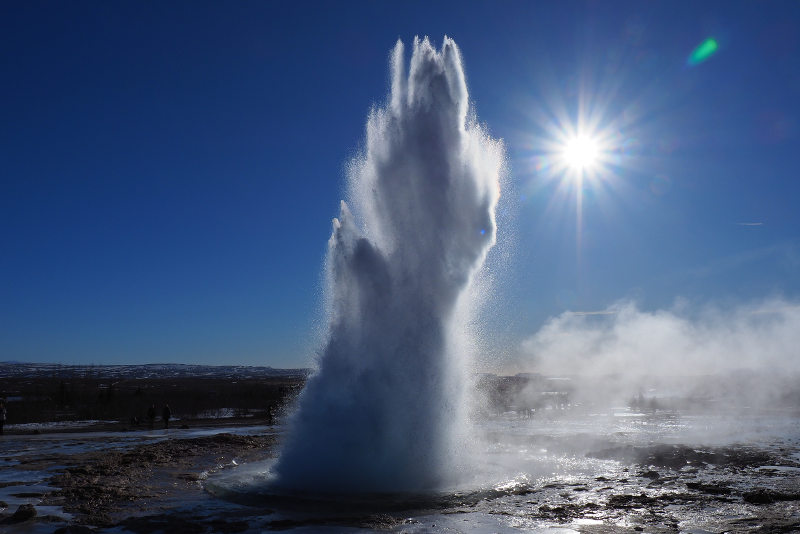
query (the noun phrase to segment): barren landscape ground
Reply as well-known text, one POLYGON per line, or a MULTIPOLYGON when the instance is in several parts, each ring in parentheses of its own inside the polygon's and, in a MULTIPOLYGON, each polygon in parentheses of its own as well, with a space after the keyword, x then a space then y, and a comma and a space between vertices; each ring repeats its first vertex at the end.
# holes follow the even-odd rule
POLYGON ((476 533, 567 530, 587 533, 682 532, 794 532, 800 529, 800 420, 790 414, 728 416, 610 413, 566 417, 560 410, 544 409, 535 418, 520 418, 515 412, 495 413, 479 422, 483 450, 473 469, 487 473, 488 484, 467 484, 452 491, 378 499, 367 496, 338 500, 336 496, 294 495, 292 501, 269 490, 265 473, 286 429, 278 420, 276 426, 254 425, 243 419, 191 425, 188 429, 127 430, 102 425, 77 432, 36 434, 11 431, 0 443, 1 532, 61 533, 78 532, 194 533, 293 530, 297 532, 463 532, 476 533), (26 519, 27 504, 33 505, 37 515, 26 519))

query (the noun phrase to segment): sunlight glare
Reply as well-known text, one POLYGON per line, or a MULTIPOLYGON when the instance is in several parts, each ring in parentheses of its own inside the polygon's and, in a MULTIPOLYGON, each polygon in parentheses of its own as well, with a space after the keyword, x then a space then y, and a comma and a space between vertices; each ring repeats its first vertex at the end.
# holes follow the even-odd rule
POLYGON ((598 147, 596 142, 589 138, 584 136, 580 136, 570 140, 565 146, 563 155, 567 164, 571 167, 581 169, 592 166, 596 162, 598 154, 598 147))

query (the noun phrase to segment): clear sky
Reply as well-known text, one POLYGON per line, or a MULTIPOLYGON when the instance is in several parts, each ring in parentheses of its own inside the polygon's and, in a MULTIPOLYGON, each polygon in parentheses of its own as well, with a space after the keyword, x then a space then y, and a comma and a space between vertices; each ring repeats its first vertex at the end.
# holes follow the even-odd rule
POLYGON ((774 298, 793 303, 800 293, 800 2, 781 2, 582 2, 25 2, 0 4, 0 360, 97 364, 166 362, 306 366, 320 306, 320 280, 326 244, 343 190, 345 165, 361 146, 368 109, 387 96, 389 53, 399 37, 409 46, 415 36, 452 37, 462 51, 472 100, 480 121, 507 146, 511 178, 503 195, 514 244, 486 326, 499 351, 512 350, 564 311, 602 311, 620 301, 634 301, 640 310, 667 309, 680 298, 694 305, 732 306, 774 298), (580 194, 561 168, 556 140, 581 119, 593 124, 604 164, 587 171, 580 194))

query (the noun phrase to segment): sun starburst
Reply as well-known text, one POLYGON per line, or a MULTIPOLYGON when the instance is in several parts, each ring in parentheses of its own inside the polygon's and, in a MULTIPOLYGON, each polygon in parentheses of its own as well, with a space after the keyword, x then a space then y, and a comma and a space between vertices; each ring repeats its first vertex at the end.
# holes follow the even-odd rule
POLYGON ((562 155, 567 165, 572 168, 580 170, 590 168, 596 164, 598 160, 599 148, 597 141, 587 136, 576 136, 568 141, 564 147, 562 155))

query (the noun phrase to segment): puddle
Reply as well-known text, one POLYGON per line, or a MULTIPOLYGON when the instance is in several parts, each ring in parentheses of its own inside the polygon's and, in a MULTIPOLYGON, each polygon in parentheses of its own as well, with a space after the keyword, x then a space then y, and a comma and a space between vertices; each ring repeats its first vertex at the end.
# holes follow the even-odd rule
POLYGON ((586 518, 581 518, 573 521, 573 524, 578 525, 598 525, 603 524, 603 521, 601 520, 586 518))
MULTIPOLYGON (((33 485, 18 485, 8 486, 4 488, 0 488, 0 499, 9 505, 9 510, 15 510, 20 504, 30 504, 37 505, 41 500, 43 495, 59 489, 51 486, 33 485)), ((58 507, 59 511, 62 508, 58 507)))
POLYGON ((52 474, 45 471, 27 470, 21 470, 11 468, 13 469, 3 469, 0 473, 0 483, 5 484, 11 483, 32 484, 40 482, 49 478, 52 474))
POLYGON ((768 466, 761 466, 757 468, 758 470, 769 471, 774 471, 788 473, 796 473, 800 472, 800 467, 784 466, 772 466, 766 465, 768 466))

